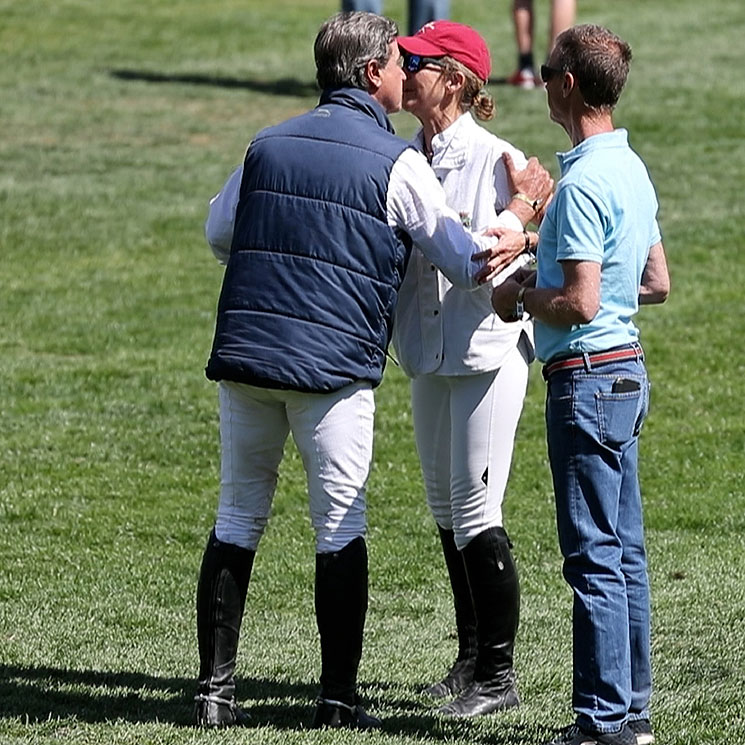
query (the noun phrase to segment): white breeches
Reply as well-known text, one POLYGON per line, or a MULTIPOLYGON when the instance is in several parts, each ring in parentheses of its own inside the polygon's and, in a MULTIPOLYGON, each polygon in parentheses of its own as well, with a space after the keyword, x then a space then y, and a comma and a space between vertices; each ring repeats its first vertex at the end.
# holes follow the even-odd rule
POLYGON ((255 551, 268 522, 287 435, 291 432, 303 462, 306 474, 311 522, 315 532, 317 554, 339 551, 354 539, 366 533, 366 487, 372 455, 374 414, 375 406, 372 388, 366 383, 355 383, 331 394, 321 394, 263 388, 223 381, 219 385, 221 453, 221 486, 215 530, 219 540, 255 551))
POLYGON ((522 342, 513 349, 499 370, 472 375, 454 376, 422 375, 413 379, 411 385, 414 428, 428 504, 435 520, 441 528, 454 531, 456 545, 461 551, 472 538, 489 528, 502 525, 502 504, 510 468, 516 432, 527 388, 529 363, 526 351, 522 342))

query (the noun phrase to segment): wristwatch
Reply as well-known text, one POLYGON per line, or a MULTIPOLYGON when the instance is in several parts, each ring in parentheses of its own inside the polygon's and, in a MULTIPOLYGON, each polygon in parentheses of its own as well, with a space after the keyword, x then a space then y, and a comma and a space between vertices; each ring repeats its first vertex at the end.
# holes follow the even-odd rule
POLYGON ((512 198, 520 200, 528 204, 532 208, 534 212, 538 212, 542 205, 545 200, 540 198, 533 199, 527 195, 521 192, 516 192, 512 198))
POLYGON ((523 285, 519 290, 516 298, 515 309, 515 316, 518 320, 522 320, 526 312, 524 305, 524 296, 527 288, 523 285))

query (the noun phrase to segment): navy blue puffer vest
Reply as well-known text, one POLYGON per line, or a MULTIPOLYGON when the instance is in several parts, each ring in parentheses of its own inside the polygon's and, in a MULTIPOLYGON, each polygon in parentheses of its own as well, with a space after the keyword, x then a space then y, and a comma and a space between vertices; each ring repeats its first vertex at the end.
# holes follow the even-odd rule
POLYGON ((260 133, 249 147, 245 162, 231 250, 219 302, 215 338, 206 371, 207 378, 311 392, 330 392, 356 381, 381 382, 397 295, 409 253, 409 238, 387 225, 386 197, 391 168, 408 144, 394 135, 382 107, 364 91, 346 88, 324 92, 318 108, 260 133))

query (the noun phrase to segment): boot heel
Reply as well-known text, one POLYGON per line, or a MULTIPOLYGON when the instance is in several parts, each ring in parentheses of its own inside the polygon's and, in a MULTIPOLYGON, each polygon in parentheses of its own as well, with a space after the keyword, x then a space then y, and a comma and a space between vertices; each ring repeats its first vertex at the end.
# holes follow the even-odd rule
POLYGON ((224 728, 234 726, 249 726, 250 718, 236 703, 234 699, 230 700, 219 699, 200 694, 196 694, 195 698, 193 722, 196 727, 205 728, 224 728))

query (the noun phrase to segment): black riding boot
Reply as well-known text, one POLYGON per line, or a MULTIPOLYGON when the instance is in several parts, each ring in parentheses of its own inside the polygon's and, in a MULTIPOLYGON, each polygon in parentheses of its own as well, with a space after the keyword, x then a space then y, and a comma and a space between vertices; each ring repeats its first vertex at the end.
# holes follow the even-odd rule
POLYGON ((361 658, 363 634, 368 601, 368 570, 366 545, 363 537, 358 537, 337 552, 316 555, 315 604, 321 649, 321 690, 312 727, 344 727, 367 729, 381 727, 381 721, 366 714, 360 705, 356 691, 357 672, 361 658))
POLYGON ((472 539, 462 551, 477 620, 478 651, 473 682, 458 698, 440 709, 441 713, 451 716, 476 716, 518 706, 519 702, 513 668, 514 642, 518 626, 520 593, 517 572, 511 553, 509 539, 501 526, 488 529, 472 539))
POLYGON ((427 687, 423 692, 435 698, 443 698, 458 695, 472 683, 477 654, 477 642, 476 619, 463 557, 456 547, 453 531, 438 526, 439 533, 453 596, 458 642, 458 655, 455 662, 443 680, 427 687))
POLYGON ((200 664, 197 694, 195 698, 194 724, 201 727, 224 727, 247 724, 248 716, 236 705, 234 676, 240 629, 255 552, 219 541, 212 530, 203 557, 197 592, 197 630, 200 664))

